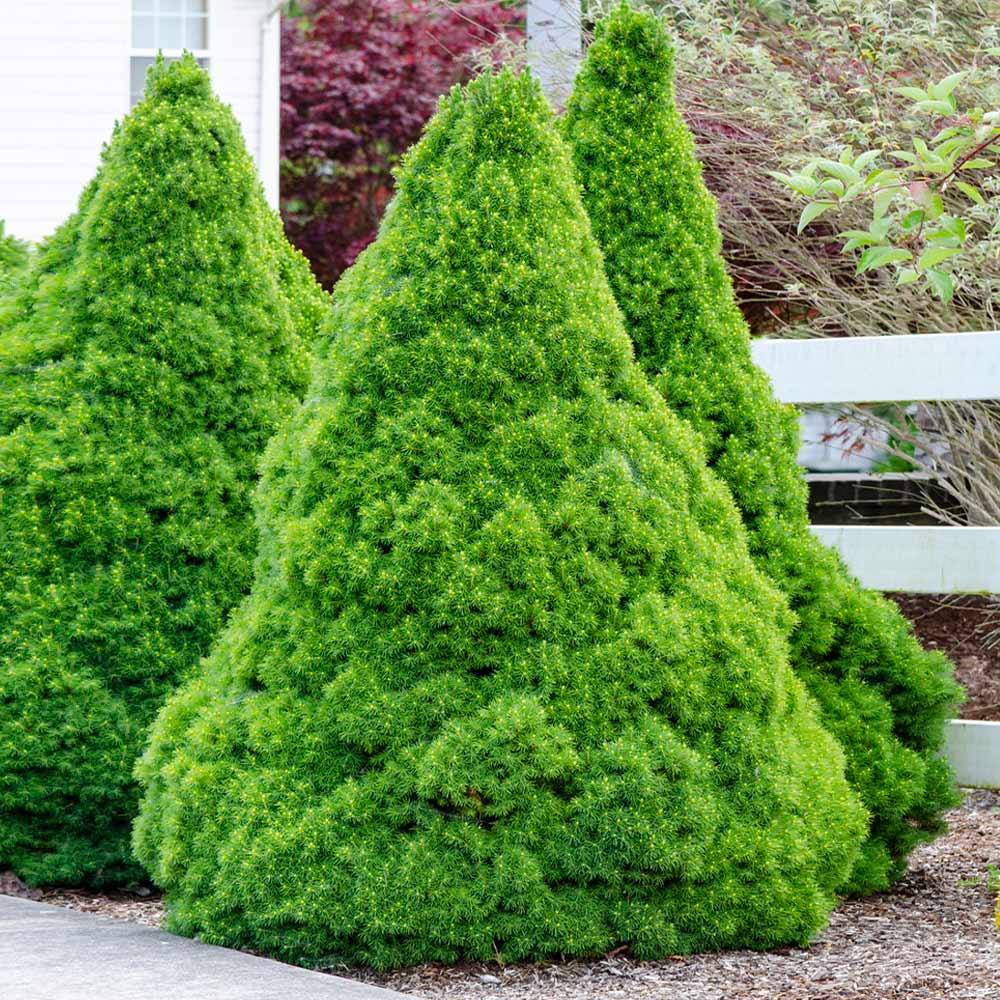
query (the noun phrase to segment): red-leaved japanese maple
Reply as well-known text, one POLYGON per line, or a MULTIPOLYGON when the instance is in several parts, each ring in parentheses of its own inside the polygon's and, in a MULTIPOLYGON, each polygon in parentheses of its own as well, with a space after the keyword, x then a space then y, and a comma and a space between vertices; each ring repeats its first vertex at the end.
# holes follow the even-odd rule
POLYGON ((521 30, 523 12, 504 0, 311 0, 300 5, 302 15, 285 19, 282 42, 282 209, 289 238, 304 251, 321 281, 329 286, 372 239, 393 188, 392 171, 404 151, 418 138, 423 125, 433 112, 440 96, 454 83, 468 78, 474 54, 521 30))

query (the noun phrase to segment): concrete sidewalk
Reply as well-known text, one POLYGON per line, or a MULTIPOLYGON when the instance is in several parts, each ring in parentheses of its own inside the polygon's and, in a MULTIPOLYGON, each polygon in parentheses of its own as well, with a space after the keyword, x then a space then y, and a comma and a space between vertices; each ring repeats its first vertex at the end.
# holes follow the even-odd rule
POLYGON ((0 894, 0 1000, 390 1000, 400 1000, 404 995, 183 938, 141 925, 79 912, 0 894))

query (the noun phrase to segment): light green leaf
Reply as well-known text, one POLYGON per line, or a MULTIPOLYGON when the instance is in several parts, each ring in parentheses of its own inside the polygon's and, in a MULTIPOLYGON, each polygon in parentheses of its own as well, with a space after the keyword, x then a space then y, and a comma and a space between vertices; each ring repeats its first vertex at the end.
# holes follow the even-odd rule
POLYGON ((939 131, 934 137, 932 141, 936 144, 954 137, 959 137, 964 141, 968 141, 968 137, 960 128, 953 126, 949 126, 939 131))
POLYGON ((844 252, 863 246, 880 243, 882 239, 869 231, 859 230, 849 230, 838 234, 838 238, 845 240, 845 244, 843 248, 844 252))
POLYGON ((978 189, 972 184, 962 181, 956 181, 955 186, 964 193, 974 202, 978 205, 985 205, 985 199, 978 189))
POLYGON ((881 156, 881 150, 869 150, 861 154, 855 159, 853 164, 854 168, 860 172, 868 167, 881 156))
POLYGON ((897 285, 903 285, 911 283, 918 280, 920 277, 920 272, 919 272, 913 268, 902 268, 897 275, 897 285))
POLYGON ((880 241, 885 241, 892 223, 892 219, 887 217, 879 220, 874 220, 868 230, 880 241))
POLYGON ((951 156, 951 154, 968 145, 970 140, 967 137, 959 135, 960 136, 953 136, 936 145, 933 150, 934 154, 943 158, 951 156))
POLYGON ((812 197, 816 192, 818 188, 818 182, 813 178, 804 174, 787 174, 775 171, 768 171, 768 175, 781 183, 785 186, 807 197, 812 197))
POLYGON ((860 257, 857 268, 857 273, 861 274, 874 268, 881 267, 891 263, 912 259, 912 253, 904 248, 881 246, 871 246, 860 257))
POLYGON ((915 106, 917 109, 928 113, 946 115, 953 113, 956 109, 955 101, 953 97, 940 100, 930 100, 918 102, 915 106))
POLYGON ((928 198, 924 200, 924 204, 927 214, 928 221, 936 221, 944 212, 943 200, 939 194, 934 193, 928 198))
POLYGON ((950 302, 954 294, 954 282, 952 276, 946 272, 934 269, 924 272, 929 285, 935 294, 944 302, 950 302))
POLYGON ((882 218, 886 213, 895 196, 896 191, 892 189, 879 191, 874 197, 873 202, 873 218, 877 220, 882 218))
POLYGON ((819 187, 819 185, 816 179, 802 174, 796 174, 790 179, 789 186, 798 193, 808 197, 815 195, 819 187))
POLYGON ((964 243, 966 235, 966 227, 963 218, 948 215, 944 215, 938 221, 938 228, 925 234, 927 242, 934 242, 948 246, 956 246, 964 243))
POLYGON ((960 71, 946 77, 938 83, 930 86, 927 93, 932 97, 937 99, 941 99, 949 96, 963 79, 968 75, 968 71, 960 71))
POLYGON ((797 230, 799 234, 812 222, 837 203, 831 201, 820 201, 807 204, 802 211, 799 221, 797 230))
POLYGON ((994 161, 986 158, 976 157, 964 162, 961 168, 965 170, 989 168, 994 167, 994 161))
POLYGON ((922 252, 917 262, 917 268, 921 270, 932 268, 936 265, 961 252, 961 248, 951 247, 930 247, 922 252))
POLYGON ((866 188, 870 188, 880 184, 897 183, 899 180, 899 174, 897 170, 893 169, 876 169, 866 176, 864 182, 866 188))
POLYGON ((845 186, 856 182, 861 179, 860 173, 851 166, 847 164, 825 158, 819 160, 819 166, 829 174, 842 182, 845 186))
POLYGON ((896 92, 903 96, 916 101, 926 100, 930 96, 927 91, 917 87, 907 86, 896 88, 896 92))

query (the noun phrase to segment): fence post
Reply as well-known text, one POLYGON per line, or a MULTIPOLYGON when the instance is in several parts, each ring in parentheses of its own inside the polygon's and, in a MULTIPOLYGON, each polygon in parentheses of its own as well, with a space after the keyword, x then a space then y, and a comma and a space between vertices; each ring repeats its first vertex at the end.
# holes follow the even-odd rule
POLYGON ((570 92, 580 58, 582 45, 580 0, 527 0, 527 39, 529 64, 540 81, 547 96, 556 108, 563 106, 570 92))

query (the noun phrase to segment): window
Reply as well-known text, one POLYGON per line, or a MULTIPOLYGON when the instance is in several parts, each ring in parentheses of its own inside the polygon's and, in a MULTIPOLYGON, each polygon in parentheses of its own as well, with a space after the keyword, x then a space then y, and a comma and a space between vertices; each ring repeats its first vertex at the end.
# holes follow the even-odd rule
POLYGON ((161 51, 168 62, 175 60, 186 50, 191 50, 200 65, 208 69, 208 0, 132 0, 132 53, 130 61, 130 107, 135 105, 143 95, 147 70, 154 63, 157 53, 161 51))

